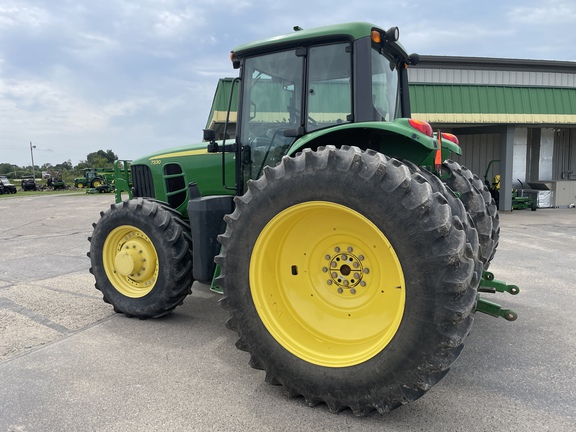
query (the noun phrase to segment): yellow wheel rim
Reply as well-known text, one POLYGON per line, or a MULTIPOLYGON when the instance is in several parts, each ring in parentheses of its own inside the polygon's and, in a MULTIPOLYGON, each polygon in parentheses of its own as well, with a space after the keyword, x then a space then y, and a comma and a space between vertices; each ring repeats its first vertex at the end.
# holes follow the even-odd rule
POLYGON ((137 228, 128 225, 124 225, 113 229, 105 240, 102 253, 104 269, 110 282, 120 293, 128 297, 137 298, 145 296, 153 289, 158 277, 158 256, 155 248, 151 241, 145 233, 137 228))
POLYGON ((79 188, 83 188, 83 183, 78 183, 77 186, 79 188))
POLYGON ((372 358, 388 345, 398 330, 405 309, 405 281, 400 262, 388 239, 372 222, 359 213, 345 206, 329 202, 315 201, 295 205, 279 213, 267 224, 258 237, 251 256, 249 273, 251 293, 260 318, 273 337, 286 349, 297 357, 314 364, 330 367, 345 367, 359 364, 372 358))
POLYGON ((93 183, 93 186, 96 187, 100 186, 102 183, 101 181, 97 180, 96 179, 93 183))

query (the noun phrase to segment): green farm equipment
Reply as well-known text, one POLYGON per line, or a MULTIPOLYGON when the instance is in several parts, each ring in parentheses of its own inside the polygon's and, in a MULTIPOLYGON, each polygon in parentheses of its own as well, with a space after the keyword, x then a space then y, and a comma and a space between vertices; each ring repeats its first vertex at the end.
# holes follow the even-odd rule
POLYGON ((115 177, 114 176, 114 169, 94 168, 86 168, 83 173, 83 177, 77 178, 74 179, 74 187, 79 188, 96 188, 104 184, 113 182, 115 177))
POLYGON ((130 173, 116 179, 117 202, 101 214, 90 238, 91 271, 106 302, 128 317, 153 318, 168 314, 184 301, 194 281, 209 283, 217 273, 216 283, 223 289, 222 305, 229 311, 228 327, 238 333, 237 347, 250 353, 250 366, 266 371, 266 382, 283 385, 290 396, 302 395, 309 406, 325 403, 333 413, 349 407, 356 415, 388 411, 419 398, 445 375, 462 349, 477 310, 514 321, 516 313, 479 297, 479 291, 518 293, 518 288, 496 280, 487 270, 499 240, 499 218, 490 193, 478 177, 448 157, 462 153, 455 135, 433 131, 428 123, 410 118, 407 68, 419 59, 399 45, 397 27, 385 31, 369 23, 351 23, 307 30, 296 27, 293 33, 239 46, 231 52, 231 62, 240 77, 228 80, 229 95, 220 141, 214 129, 205 129, 203 143, 164 150, 130 162, 130 173), (128 191, 129 199, 122 200, 121 191, 128 191))
MULTIPOLYGON (((529 208, 533 211, 537 211, 537 200, 529 196, 522 195, 523 184, 518 178, 518 181, 522 187, 520 190, 516 189, 512 189, 512 210, 520 210, 529 208)), ((500 174, 493 175, 492 183, 488 179, 490 170, 493 164, 501 162, 498 160, 493 160, 489 162, 484 175, 484 181, 486 186, 489 190, 492 197, 497 207, 499 206, 500 184, 500 174)))

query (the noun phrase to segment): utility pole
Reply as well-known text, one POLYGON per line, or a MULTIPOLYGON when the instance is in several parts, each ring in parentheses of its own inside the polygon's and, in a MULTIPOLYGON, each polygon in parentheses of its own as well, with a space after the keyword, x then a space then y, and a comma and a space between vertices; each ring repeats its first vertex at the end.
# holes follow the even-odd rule
POLYGON ((31 140, 30 142, 30 149, 31 155, 32 167, 32 171, 33 179, 35 180, 34 162, 33 153, 33 149, 37 147, 34 145, 33 147, 31 140))

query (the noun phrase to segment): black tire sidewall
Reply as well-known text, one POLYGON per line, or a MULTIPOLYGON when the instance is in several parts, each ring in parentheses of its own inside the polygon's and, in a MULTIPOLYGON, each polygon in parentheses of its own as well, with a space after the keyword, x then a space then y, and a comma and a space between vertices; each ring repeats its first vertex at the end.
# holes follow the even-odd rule
POLYGON ((155 218, 147 214, 148 207, 145 212, 144 207, 157 206, 156 212, 166 213, 167 217, 174 217, 157 204, 141 200, 141 205, 136 204, 135 200, 112 205, 111 209, 103 215, 94 230, 91 241, 90 254, 92 261, 92 271, 97 282, 97 288, 101 290, 105 298, 109 303, 113 304, 117 311, 142 318, 157 317, 174 308, 173 292, 176 281, 174 276, 174 264, 178 259, 167 238, 166 232, 160 229, 155 222, 155 218), (116 228, 123 225, 133 226, 147 235, 154 247, 158 258, 158 277, 152 290, 144 296, 139 298, 134 298, 126 296, 117 290, 109 280, 104 268, 103 262, 104 244, 110 233, 116 228))
MULTIPOLYGON (((420 218, 425 212, 422 208, 408 211, 402 203, 406 193, 402 186, 391 192, 379 191, 372 180, 363 179, 354 167, 348 171, 334 172, 327 169, 317 169, 312 176, 304 172, 291 171, 281 182, 268 182, 265 194, 254 193, 242 212, 248 223, 236 223, 234 235, 237 239, 233 250, 227 249, 225 272, 233 287, 225 287, 225 293, 242 312, 238 332, 251 341, 249 351, 266 366, 267 373, 283 384, 295 388, 304 395, 315 395, 321 387, 323 394, 339 393, 346 389, 347 394, 341 397, 349 400, 360 400, 366 392, 366 385, 377 379, 390 385, 371 389, 382 398, 395 401, 392 405, 403 403, 403 394, 415 392, 409 399, 417 398, 429 384, 439 381, 461 348, 447 349, 450 337, 445 335, 453 331, 467 334, 471 321, 468 317, 472 309, 468 306, 461 323, 450 323, 454 316, 446 310, 447 300, 454 295, 443 290, 442 283, 430 283, 431 274, 440 279, 451 276, 445 274, 451 258, 442 257, 435 253, 430 243, 432 236, 420 227, 420 218), (406 284, 406 305, 400 327, 391 342, 378 354, 364 363, 344 368, 333 368, 314 365, 300 359, 283 348, 265 328, 258 315, 251 295, 249 277, 250 257, 257 238, 268 222, 282 210, 307 201, 326 201, 343 205, 358 212, 374 223, 392 244, 402 266, 406 284), (353 193, 341 193, 351 187, 354 182, 353 193)), ((417 188, 429 199, 432 193, 428 185, 420 184, 417 188)), ((387 175, 409 176, 406 169, 394 166, 397 173, 387 175)), ((320 399, 325 400, 325 396, 319 395, 320 399)))

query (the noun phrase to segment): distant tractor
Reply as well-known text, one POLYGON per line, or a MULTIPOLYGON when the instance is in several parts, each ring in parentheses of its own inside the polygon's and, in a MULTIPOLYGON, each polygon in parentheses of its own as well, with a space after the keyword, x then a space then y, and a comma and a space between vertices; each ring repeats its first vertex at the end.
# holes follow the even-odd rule
POLYGON ((265 371, 267 383, 283 386, 289 396, 302 396, 310 407, 324 402, 332 413, 349 408, 358 416, 391 410, 419 398, 445 375, 462 350, 477 310, 513 321, 517 313, 478 297, 478 291, 519 293, 518 287, 498 281, 487 270, 499 241, 499 218, 494 203, 480 178, 448 157, 462 152, 454 135, 436 132, 424 121, 411 119, 407 68, 419 61, 398 43, 399 28, 382 29, 367 23, 348 23, 296 32, 239 46, 231 52, 231 61, 240 76, 230 81, 230 94, 221 141, 213 129, 204 130, 205 143, 169 149, 132 161, 130 198, 122 201, 117 181, 118 202, 102 213, 92 233, 89 255, 97 287, 116 312, 141 319, 161 317, 173 311, 190 294, 193 280, 210 283, 216 273, 215 284, 223 289, 222 305, 229 311, 228 327, 238 333, 237 347, 250 353, 250 366, 265 371), (226 138, 232 122, 236 124, 234 140, 226 138))
MULTIPOLYGON (((512 210, 518 210, 530 208, 532 211, 536 211, 538 207, 537 199, 527 196, 523 196, 521 190, 513 189, 512 192, 512 210)), ((484 182, 490 193, 497 207, 499 206, 500 190, 500 174, 494 175, 491 183, 488 179, 488 174, 493 164, 501 162, 498 160, 493 160, 489 162, 484 175, 484 182)), ((523 189, 523 183, 518 179, 521 186, 523 189)))
POLYGON ((74 187, 79 188, 96 188, 106 183, 112 182, 114 179, 114 169, 90 168, 86 168, 84 171, 84 176, 79 178, 74 178, 74 187))

